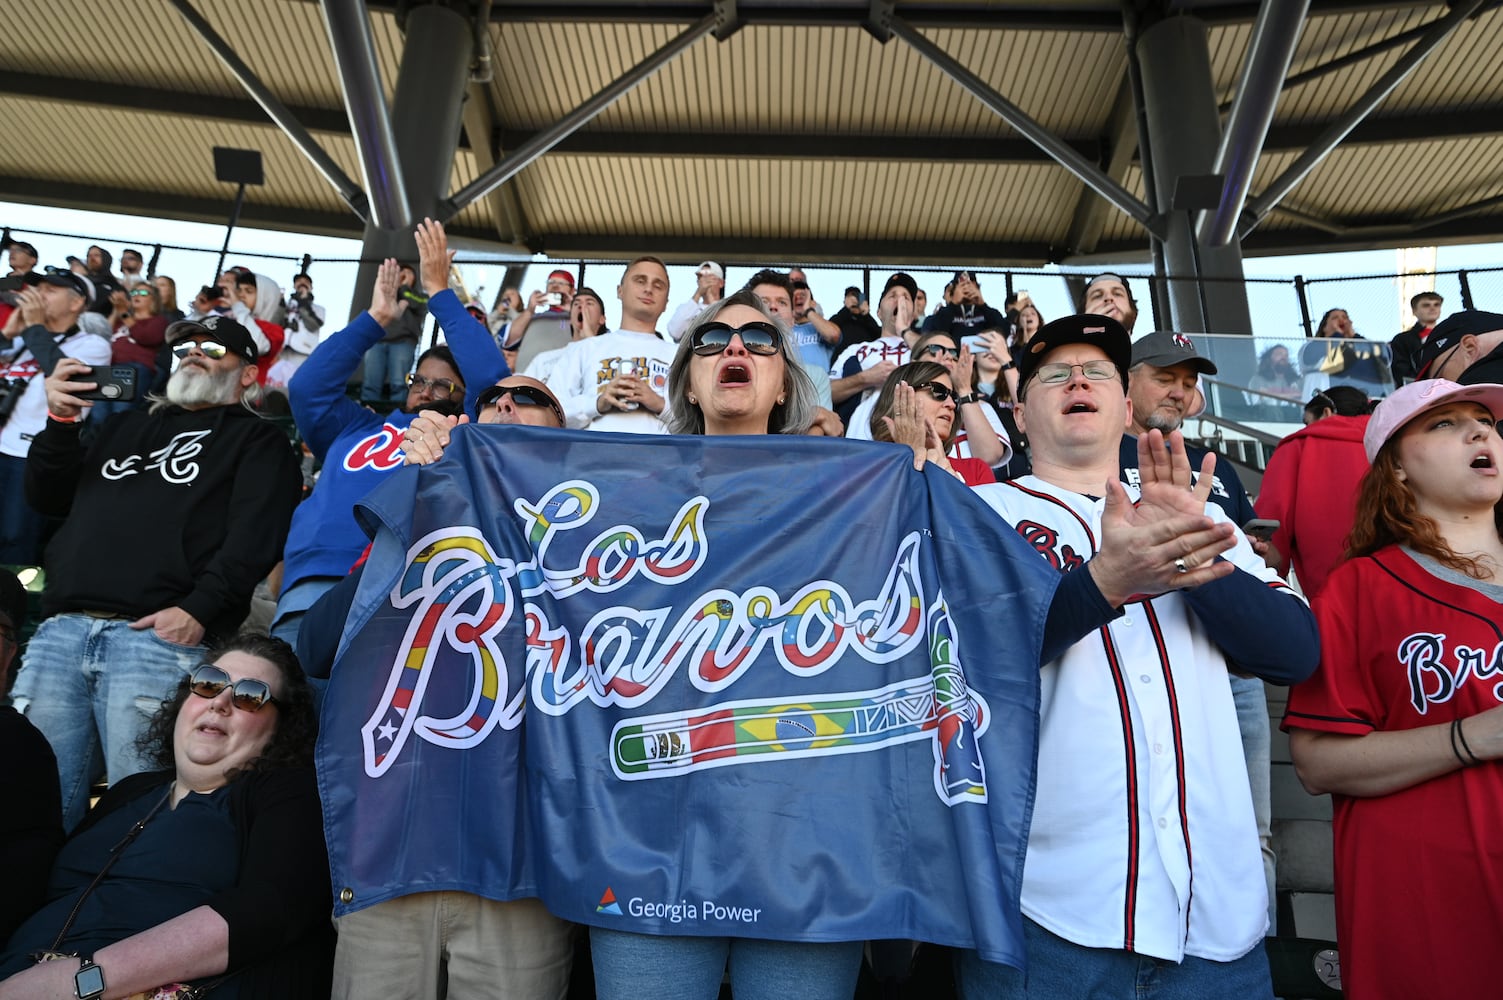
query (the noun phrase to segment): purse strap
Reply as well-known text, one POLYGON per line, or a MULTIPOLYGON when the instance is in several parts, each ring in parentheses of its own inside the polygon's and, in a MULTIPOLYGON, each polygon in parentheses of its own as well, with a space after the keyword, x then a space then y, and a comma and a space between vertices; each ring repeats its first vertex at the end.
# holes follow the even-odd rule
POLYGON ((169 801, 175 787, 174 782, 169 784, 166 791, 149 812, 132 826, 121 840, 112 848, 108 857, 99 871, 77 900, 51 946, 51 951, 57 951, 77 917, 82 905, 124 851, 139 835, 146 826, 169 801))

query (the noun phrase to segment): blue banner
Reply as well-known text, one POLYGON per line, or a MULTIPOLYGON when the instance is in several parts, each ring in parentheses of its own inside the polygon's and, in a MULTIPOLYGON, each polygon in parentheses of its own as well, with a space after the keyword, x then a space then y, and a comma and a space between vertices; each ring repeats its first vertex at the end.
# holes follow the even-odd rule
POLYGON ((821 941, 905 938, 978 948, 986 958, 1021 966, 1020 888, 1037 750, 1040 641, 1057 573, 951 475, 912 469, 911 451, 894 445, 787 437, 675 438, 510 427, 460 428, 443 462, 395 475, 360 506, 376 537, 330 679, 319 741, 319 775, 339 914, 411 892, 454 889, 500 900, 536 896, 566 919, 636 932, 821 941))

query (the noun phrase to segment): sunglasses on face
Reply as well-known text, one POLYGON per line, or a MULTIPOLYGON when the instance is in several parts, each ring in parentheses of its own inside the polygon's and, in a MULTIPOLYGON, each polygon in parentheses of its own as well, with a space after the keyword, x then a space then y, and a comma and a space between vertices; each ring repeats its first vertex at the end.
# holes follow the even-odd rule
POLYGON ((133 297, 150 297, 151 292, 145 289, 136 289, 131 291, 130 295, 133 297))
POLYGON ((960 354, 959 350, 955 348, 949 347, 937 343, 933 343, 924 346, 919 353, 921 356, 938 357, 947 357, 955 359, 959 358, 960 354))
POLYGON ((172 353, 179 359, 185 358, 195 349, 212 360, 220 360, 230 351, 224 344, 211 340, 194 341, 190 340, 185 340, 172 345, 172 353))
POLYGON ((778 354, 781 337, 777 328, 772 324, 758 321, 748 323, 739 328, 732 327, 725 323, 716 321, 704 324, 692 333, 691 348, 694 354, 701 356, 712 356, 722 353, 729 345, 733 336, 739 335, 746 350, 753 354, 768 356, 778 354))
POLYGON ((1035 377, 1044 385, 1056 385, 1068 382, 1075 368, 1080 368, 1087 379, 1098 381, 1117 378, 1119 373, 1116 365, 1109 361, 1102 360, 1086 362, 1082 364, 1051 363, 1042 365, 1036 370, 1035 377))
POLYGON ((278 704, 267 683, 257 679, 249 678, 233 681, 225 671, 215 665, 205 663, 195 668, 190 678, 190 689, 194 695, 210 699, 217 697, 225 688, 232 686, 232 703, 236 709, 251 712, 259 712, 266 704, 278 704))
POLYGON ((955 390, 937 382, 917 382, 910 387, 916 392, 927 391, 936 401, 942 402, 948 399, 958 403, 959 395, 955 390))
POLYGON ((529 386, 519 385, 515 386, 492 386, 481 392, 476 401, 476 415, 497 404, 503 397, 510 396, 515 406, 522 407, 545 407, 553 411, 561 423, 565 422, 563 414, 558 404, 542 390, 529 386))
POLYGON ((445 378, 432 379, 416 374, 409 374, 406 378, 406 382, 410 389, 420 392, 427 390, 437 399, 447 399, 453 396, 456 391, 463 392, 463 387, 451 379, 445 378))

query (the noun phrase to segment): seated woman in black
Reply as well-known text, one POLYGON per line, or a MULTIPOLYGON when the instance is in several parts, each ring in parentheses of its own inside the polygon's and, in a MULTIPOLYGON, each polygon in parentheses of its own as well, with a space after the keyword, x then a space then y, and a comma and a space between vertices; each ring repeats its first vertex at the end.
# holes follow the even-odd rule
POLYGON ((143 740, 164 770, 131 775, 110 789, 56 856, 44 905, 16 930, 0 955, 0 998, 121 997, 175 983, 214 984, 213 998, 328 997, 332 963, 331 891, 313 763, 316 726, 311 694, 296 657, 284 641, 244 634, 212 653, 161 707, 143 740), (41 950, 79 956, 35 964, 31 954, 41 950))

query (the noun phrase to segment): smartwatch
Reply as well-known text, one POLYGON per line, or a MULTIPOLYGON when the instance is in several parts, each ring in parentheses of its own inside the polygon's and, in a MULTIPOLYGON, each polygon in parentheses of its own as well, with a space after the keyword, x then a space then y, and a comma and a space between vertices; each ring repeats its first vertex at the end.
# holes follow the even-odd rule
POLYGON ((84 957, 82 963, 74 977, 74 996, 80 1000, 98 1000, 105 992, 105 981, 101 967, 94 963, 92 957, 84 957))

